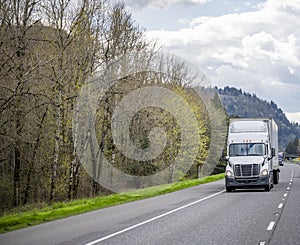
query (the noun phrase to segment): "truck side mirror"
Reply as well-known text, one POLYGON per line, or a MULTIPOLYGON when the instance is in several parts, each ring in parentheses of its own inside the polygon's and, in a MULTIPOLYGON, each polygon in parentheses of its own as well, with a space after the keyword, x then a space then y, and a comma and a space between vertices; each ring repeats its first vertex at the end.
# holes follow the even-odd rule
POLYGON ((272 147, 271 150, 271 156, 274 157, 276 152, 274 147, 272 147))

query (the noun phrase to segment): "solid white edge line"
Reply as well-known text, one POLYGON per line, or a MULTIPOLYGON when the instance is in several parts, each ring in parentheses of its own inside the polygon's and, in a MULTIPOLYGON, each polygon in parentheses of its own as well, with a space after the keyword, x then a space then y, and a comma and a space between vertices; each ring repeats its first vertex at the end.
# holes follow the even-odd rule
POLYGON ((101 238, 85 244, 86 245, 93 245, 99 242, 106 240, 110 238, 128 231, 143 225, 158 219, 186 208, 191 206, 208 199, 216 196, 226 191, 224 190, 221 191, 216 193, 198 200, 180 207, 167 212, 142 222, 119 231, 106 236, 101 238))
POLYGON ((271 221, 268 227, 267 228, 268 231, 271 231, 273 228, 275 224, 275 221, 271 221))

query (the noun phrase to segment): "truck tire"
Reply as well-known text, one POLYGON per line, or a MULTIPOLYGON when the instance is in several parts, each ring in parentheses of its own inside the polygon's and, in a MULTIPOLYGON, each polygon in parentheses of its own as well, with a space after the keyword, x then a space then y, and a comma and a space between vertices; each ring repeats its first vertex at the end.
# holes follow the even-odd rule
POLYGON ((265 186, 265 191, 268 192, 269 192, 271 188, 270 185, 266 185, 268 186, 265 186))
POLYGON ((276 170, 274 170, 273 173, 273 184, 275 184, 275 185, 279 183, 279 172, 276 170))
POLYGON ((274 175, 276 171, 275 171, 271 172, 271 173, 268 179, 268 184, 264 186, 266 192, 268 192, 272 189, 274 181, 274 175))
POLYGON ((233 190, 233 188, 231 187, 226 187, 226 192, 232 192, 233 190))

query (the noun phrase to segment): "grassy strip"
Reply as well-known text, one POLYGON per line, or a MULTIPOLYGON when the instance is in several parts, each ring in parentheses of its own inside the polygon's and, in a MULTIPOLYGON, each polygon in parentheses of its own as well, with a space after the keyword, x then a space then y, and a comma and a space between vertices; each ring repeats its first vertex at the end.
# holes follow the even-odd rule
POLYGON ((224 178, 224 174, 218 174, 199 179, 183 181, 170 184, 157 186, 123 193, 86 199, 82 199, 69 202, 60 202, 41 209, 36 209, 29 211, 4 215, 0 219, 0 233, 6 232, 35 225, 54 220, 59 219, 78 214, 102 208, 138 200, 152 197, 172 192, 201 184, 207 183, 222 179, 224 178))
POLYGON ((296 158, 295 158, 291 160, 293 162, 300 163, 300 157, 296 158))

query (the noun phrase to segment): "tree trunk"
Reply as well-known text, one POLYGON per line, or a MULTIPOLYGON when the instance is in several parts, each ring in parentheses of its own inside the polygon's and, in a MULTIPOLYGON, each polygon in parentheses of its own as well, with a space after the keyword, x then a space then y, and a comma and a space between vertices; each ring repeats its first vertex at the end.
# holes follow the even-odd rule
POLYGON ((14 165, 14 191, 13 206, 19 206, 19 196, 20 180, 20 176, 21 160, 21 156, 20 152, 19 147, 17 144, 14 149, 13 163, 14 165))
POLYGON ((25 193, 24 191, 24 196, 23 205, 27 204, 29 202, 29 198, 30 186, 32 171, 33 173, 32 162, 30 165, 30 168, 27 175, 26 186, 25 193))
POLYGON ((59 163, 60 151, 60 146, 61 130, 62 132, 61 125, 62 125, 61 120, 61 100, 62 102, 61 93, 61 88, 59 88, 58 90, 56 101, 57 99, 56 111, 55 116, 56 124, 55 143, 54 154, 54 158, 51 171, 51 178, 50 197, 50 202, 52 202, 55 198, 56 179, 57 177, 57 168, 59 163))
POLYGON ((74 183, 73 186, 73 194, 74 198, 77 198, 78 190, 80 173, 80 166, 81 166, 80 162, 78 162, 75 169, 74 176, 75 177, 73 183, 74 183))

